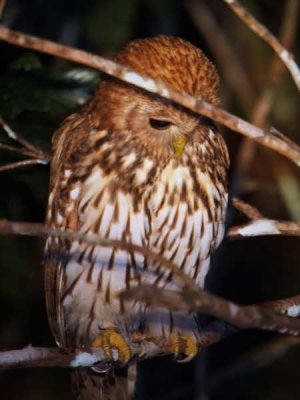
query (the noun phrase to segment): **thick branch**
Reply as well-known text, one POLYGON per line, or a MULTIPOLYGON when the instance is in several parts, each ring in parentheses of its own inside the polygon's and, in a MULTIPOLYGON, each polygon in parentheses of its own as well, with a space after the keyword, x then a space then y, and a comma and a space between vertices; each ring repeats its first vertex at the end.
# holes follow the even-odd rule
MULTIPOLYGON (((274 312, 287 314, 291 317, 298 317, 300 313, 300 295, 286 299, 263 303, 252 306, 240 306, 212 295, 204 291, 186 291, 182 293, 168 291, 148 286, 133 289, 122 294, 125 299, 133 297, 137 300, 144 301, 149 305, 155 307, 167 307, 176 311, 191 312, 197 311, 214 316, 221 316, 223 320, 233 323, 241 328, 258 328, 288 333, 299 336, 300 332, 300 321, 292 318, 277 314, 274 312)), ((111 366, 111 362, 106 359, 101 348, 95 349, 88 348, 72 350, 53 348, 44 348, 28 346, 22 349, 5 351, 0 352, 0 370, 35 367, 61 367, 65 368, 88 367, 93 367, 100 371, 107 371, 111 366)), ((161 338, 135 335, 134 340, 129 344, 133 361, 141 360, 170 354, 170 342, 161 338)), ((199 351, 231 334, 236 332, 235 328, 217 319, 202 328, 198 338, 199 351)), ((117 360, 114 364, 118 366, 117 360)))
MULTIPOLYGON (((93 367, 100 371, 105 372, 111 368, 112 364, 117 367, 119 366, 118 361, 113 362, 105 357, 102 348, 93 349, 89 348, 71 350, 56 348, 48 348, 28 346, 22 349, 16 350, 0 351, 0 370, 21 368, 40 367, 61 367, 66 368, 89 367, 93 367)), ((149 359, 154 357, 170 355, 170 342, 161 338, 149 337, 141 337, 130 343, 128 343, 131 350, 132 362, 140 361, 144 359, 149 359)), ((235 331, 227 327, 226 324, 219 323, 216 330, 215 323, 211 323, 207 330, 201 332, 199 340, 199 350, 200 350, 218 341, 225 336, 235 331)))
MULTIPOLYGON (((5 351, 0 352, 0 369, 11 369, 33 367, 69 367, 73 368, 80 367, 89 367, 97 365, 97 368, 107 370, 108 366, 108 360, 104 358, 104 354, 101 348, 95 349, 69 350, 57 348, 48 348, 28 346, 22 349, 5 351)), ((150 358, 156 356, 162 352, 161 348, 151 342, 144 341, 143 346, 143 351, 146 351, 150 358)), ((137 349, 140 353, 142 349, 138 346, 132 345, 132 353, 134 356, 137 349)))
POLYGON ((282 139, 274 136, 251 124, 250 123, 204 101, 176 91, 160 82, 137 73, 112 61, 106 59, 84 51, 69 47, 11 30, 4 27, 0 27, 0 39, 19 46, 39 51, 63 58, 75 62, 80 63, 104 72, 117 78, 182 105, 187 108, 212 119, 227 127, 260 143, 287 157, 298 165, 300 165, 300 153, 299 149, 296 145, 292 147, 282 139))
MULTIPOLYGON (((131 289, 121 294, 124 300, 134 299, 143 302, 149 306, 166 308, 170 310, 179 311, 185 313, 194 313, 196 312, 213 316, 228 323, 229 324, 242 329, 259 329, 283 333, 287 333, 294 336, 300 336, 300 320, 285 315, 281 315, 273 311, 272 307, 276 306, 278 311, 278 302, 265 303, 261 306, 257 305, 242 306, 209 293, 203 289, 191 290, 183 290, 182 292, 168 291, 160 288, 144 285, 139 287, 131 289)), ((293 305, 299 305, 300 301, 300 296, 295 296, 293 305)), ((291 307, 291 303, 286 302, 285 305, 287 309, 291 307)), ((283 303, 281 303, 281 308, 280 312, 284 314, 283 303)))

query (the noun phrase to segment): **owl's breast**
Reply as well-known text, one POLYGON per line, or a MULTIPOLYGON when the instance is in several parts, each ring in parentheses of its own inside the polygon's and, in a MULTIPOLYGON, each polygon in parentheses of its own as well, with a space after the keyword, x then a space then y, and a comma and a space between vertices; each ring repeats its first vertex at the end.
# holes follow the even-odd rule
MULTIPOLYGON (((150 203, 152 233, 149 247, 176 264, 182 270, 195 280, 202 288, 209 266, 211 253, 221 240, 224 232, 224 216, 225 204, 227 200, 226 195, 223 199, 212 181, 208 173, 204 173, 198 168, 191 170, 188 165, 177 165, 171 162, 163 171, 159 180, 155 183, 150 203)), ((162 281, 167 276, 163 274, 162 281)))

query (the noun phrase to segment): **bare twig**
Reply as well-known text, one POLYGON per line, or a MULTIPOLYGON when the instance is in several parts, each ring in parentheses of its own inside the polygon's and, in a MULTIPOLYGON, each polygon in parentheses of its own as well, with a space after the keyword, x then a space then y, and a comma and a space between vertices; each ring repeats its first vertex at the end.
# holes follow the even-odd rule
POLYGON ((44 160, 46 164, 47 163, 51 161, 51 156, 36 147, 31 143, 24 138, 19 134, 14 131, 4 120, 1 116, 0 119, 0 124, 6 133, 8 137, 23 146, 20 149, 12 147, 8 148, 8 146, 1 144, 0 145, 3 149, 5 146, 7 150, 12 151, 18 152, 28 156, 33 157, 37 159, 44 160))
POLYGON ((232 198, 232 203, 235 208, 240 211, 244 214, 250 219, 255 220, 264 218, 262 214, 255 208, 249 204, 237 198, 232 198))
POLYGON ((300 166, 300 154, 292 148, 283 140, 266 133, 261 129, 240 118, 235 116, 220 108, 214 106, 200 99, 178 92, 162 83, 137 73, 111 61, 95 55, 76 49, 38 38, 8 29, 4 27, 0 27, 0 38, 10 43, 35 50, 40 51, 86 65, 104 72, 124 81, 180 104, 187 108, 204 115, 224 125, 229 128, 246 136, 283 155, 300 166))
POLYGON ((19 161, 17 162, 11 163, 1 166, 0 167, 0 172, 11 170, 27 166, 31 165, 44 164, 44 165, 49 163, 43 159, 28 159, 26 160, 19 161))
MULTIPOLYGON (((255 104, 251 114, 251 122, 255 125, 264 128, 267 123, 267 118, 270 112, 276 97, 276 90, 282 78, 284 70, 284 65, 275 54, 272 60, 267 77, 267 82, 260 94, 255 104)), ((280 33, 280 40, 285 47, 290 50, 295 39, 298 20, 297 16, 299 9, 299 0, 288 0, 285 4, 285 8, 282 19, 280 33)), ((234 178, 235 186, 239 189, 244 183, 256 151, 256 143, 248 138, 244 138, 239 149, 236 162, 239 167, 234 174, 234 178)), ((271 131, 274 135, 276 134, 271 127, 271 131)), ((288 140, 286 136, 284 140, 288 140)))
MULTIPOLYGON (((196 312, 210 315, 215 317, 241 329, 259 329, 289 334, 295 336, 300 336, 300 320, 288 316, 275 313, 265 302, 263 306, 257 305, 242 306, 213 295, 202 289, 192 290, 187 289, 181 292, 169 291, 159 288, 147 285, 143 285, 138 287, 130 289, 121 295, 124 300, 133 299, 143 302, 148 306, 165 308, 186 313, 192 313, 196 312)), ((297 298, 298 303, 299 305, 299 298, 297 298)))
POLYGON ((259 22, 246 10, 245 10, 237 0, 223 0, 241 20, 270 46, 277 54, 288 69, 299 91, 300 89, 300 70, 294 59, 293 54, 288 51, 266 27, 259 22))
POLYGON ((0 149, 1 149, 15 153, 16 153, 29 156, 30 157, 34 157, 35 155, 31 152, 21 147, 17 147, 8 145, 3 143, 0 143, 0 149))
MULTIPOLYGON (((274 55, 268 74, 268 82, 256 103, 253 111, 252 124, 262 127, 264 126, 268 115, 275 99, 276 89, 283 75, 284 69, 284 65, 276 55, 274 55)), ((283 46, 290 50, 292 47, 295 40, 298 22, 299 20, 298 16, 300 4, 298 0, 288 0, 285 4, 285 9, 283 14, 279 38, 283 46)))
POLYGON ((217 22, 216 18, 210 10, 206 1, 199 2, 198 0, 189 0, 184 2, 191 18, 197 28, 205 38, 205 42, 208 44, 216 59, 218 66, 224 75, 226 82, 237 98, 240 104, 242 105, 245 115, 249 115, 249 111, 253 105, 255 94, 253 87, 230 42, 227 38, 226 35, 217 22))

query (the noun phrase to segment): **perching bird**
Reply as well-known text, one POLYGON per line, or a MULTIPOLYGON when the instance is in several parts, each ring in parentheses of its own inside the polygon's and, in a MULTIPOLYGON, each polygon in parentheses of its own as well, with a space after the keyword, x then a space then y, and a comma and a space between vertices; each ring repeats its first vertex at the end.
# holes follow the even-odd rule
MULTIPOLYGON (((103 238, 116 239, 140 245, 170 260, 202 287, 209 268, 211 254, 223 238, 225 213, 227 204, 227 182, 226 173, 229 163, 226 145, 213 122, 167 100, 111 77, 105 76, 89 103, 80 111, 66 119, 53 137, 54 156, 52 160, 50 190, 47 223, 51 227, 88 234, 96 234, 103 238)), ((163 266, 152 263, 141 254, 112 247, 95 246, 87 243, 50 237, 47 242, 45 256, 45 277, 47 310, 52 331, 59 346, 75 348, 87 346, 103 347, 107 355, 126 364, 131 356, 128 344, 133 335, 140 331, 169 340, 175 354, 182 353, 189 357, 197 352, 198 329, 196 317, 163 310, 148 310, 141 304, 126 304, 116 295, 119 291, 142 284, 151 284, 171 290, 180 290, 180 285, 163 266)), ((198 48, 177 37, 159 36, 154 38, 131 41, 117 56, 115 60, 131 69, 163 82, 174 89, 218 105, 219 78, 214 66, 198 48)), ((127 396, 124 387, 118 386, 115 378, 111 373, 104 377, 89 369, 76 373, 75 384, 79 399, 120 399, 127 396)))

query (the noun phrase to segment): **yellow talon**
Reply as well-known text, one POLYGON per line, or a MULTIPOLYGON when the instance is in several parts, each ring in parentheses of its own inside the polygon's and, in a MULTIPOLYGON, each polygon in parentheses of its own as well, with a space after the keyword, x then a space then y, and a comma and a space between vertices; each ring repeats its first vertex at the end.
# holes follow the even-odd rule
POLYGON ((170 340, 170 345, 171 353, 174 354, 174 355, 176 359, 179 355, 181 346, 180 345, 180 338, 178 333, 171 333, 170 340))
POLYGON ((198 343, 197 339, 195 335, 191 333, 183 333, 177 332, 171 334, 170 341, 170 347, 171 351, 174 355, 177 361, 181 362, 185 362, 189 361, 197 354, 198 350, 198 343))
POLYGON ((121 363, 126 364, 130 360, 131 356, 131 350, 129 346, 123 336, 113 328, 107 328, 93 341, 91 346, 97 348, 102 347, 103 351, 106 358, 112 360, 114 359, 112 351, 114 349, 116 349, 118 353, 118 359, 121 363))
POLYGON ((198 342, 196 336, 192 335, 184 335, 185 345, 185 349, 183 352, 186 356, 187 357, 183 360, 181 361, 185 362, 190 361, 198 352, 199 347, 198 346, 198 342))

